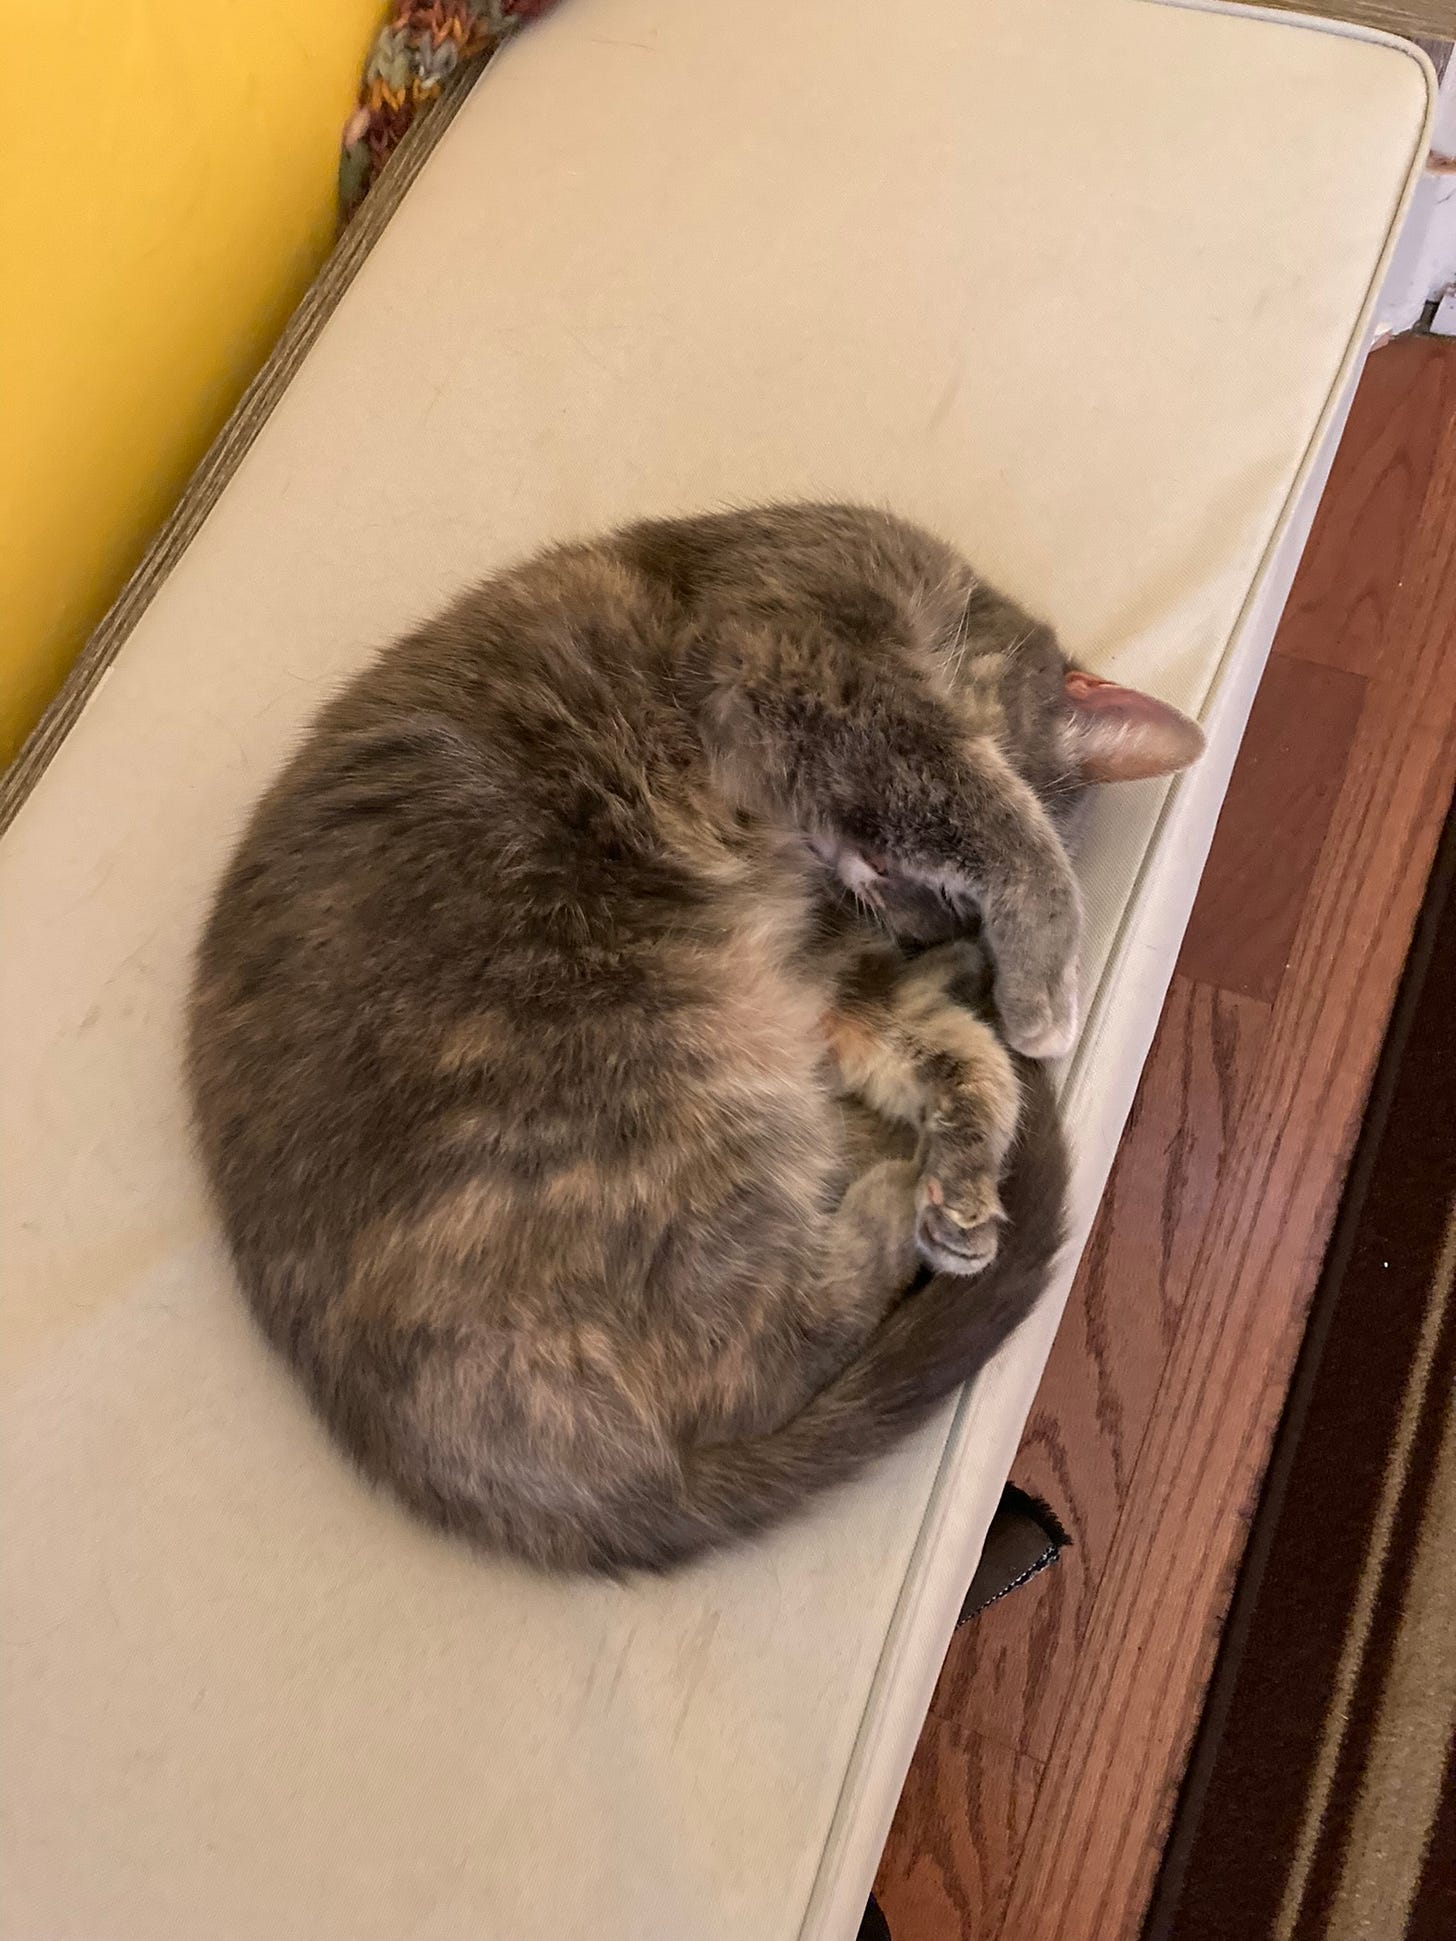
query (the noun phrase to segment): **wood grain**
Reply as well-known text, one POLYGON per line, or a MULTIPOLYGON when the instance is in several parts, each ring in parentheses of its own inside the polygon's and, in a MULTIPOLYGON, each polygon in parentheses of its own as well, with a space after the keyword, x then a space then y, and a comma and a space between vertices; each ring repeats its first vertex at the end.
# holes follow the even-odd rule
POLYGON ((1277 9, 1321 16, 1379 28, 1408 38, 1446 40, 1456 39, 1456 0, 1263 0, 1263 4, 1277 9))
POLYGON ((1366 697, 1366 680, 1356 673, 1275 653, 1271 658, 1240 749, 1241 786, 1228 797, 1182 950, 1182 969, 1204 983, 1270 1004, 1279 990, 1297 932, 1304 899, 1329 828, 1366 697))
POLYGON ((988 1915, 1005 1899, 1015 1857, 1021 1850, 1041 1771, 1033 1761, 987 1737, 952 1724, 932 1723, 926 1730, 901 1799, 887 1855, 887 1870, 899 1862, 906 1871, 892 1879, 882 1877, 881 1890, 897 1908, 897 1920, 927 1935, 979 1934, 988 1915))
POLYGON ((1132 1941, 1139 1927, 1239 1554, 1437 834, 1456 779, 1456 346, 1410 339, 1384 349, 1371 363, 1281 631, 1255 733, 1235 776, 1192 928, 1108 1191, 1014 1474, 1050 1500, 1075 1538, 1061 1565, 960 1632, 937 1690, 927 1734, 879 1881, 896 1941, 1132 1941), (1005 1756, 977 1767, 973 1794, 945 1748, 970 1736, 1005 1756))
POLYGON ((1449 381, 1441 355, 1411 355, 1407 346, 1396 344, 1371 357, 1361 380, 1359 435, 1343 439, 1320 510, 1317 542, 1308 549, 1279 630, 1276 653, 1369 677, 1385 672, 1387 654, 1399 666, 1404 641, 1386 625, 1390 598, 1390 563, 1404 558, 1431 480, 1447 418, 1449 381))

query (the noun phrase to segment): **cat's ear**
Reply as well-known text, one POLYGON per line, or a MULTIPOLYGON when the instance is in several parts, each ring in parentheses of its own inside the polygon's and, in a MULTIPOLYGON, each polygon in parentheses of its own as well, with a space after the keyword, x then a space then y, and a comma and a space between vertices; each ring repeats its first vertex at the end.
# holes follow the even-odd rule
POLYGON ((1065 675, 1065 698, 1070 717, 1074 752, 1084 781, 1110 782, 1166 776, 1191 764, 1203 751, 1206 739, 1198 724, 1169 704, 1143 693, 1074 668, 1065 675))

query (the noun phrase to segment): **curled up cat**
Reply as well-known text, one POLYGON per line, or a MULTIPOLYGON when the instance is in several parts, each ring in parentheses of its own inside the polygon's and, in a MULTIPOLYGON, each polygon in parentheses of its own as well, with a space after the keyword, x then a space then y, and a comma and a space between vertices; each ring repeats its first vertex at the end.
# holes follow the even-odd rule
POLYGON ((1066 843, 1086 783, 1173 772, 1199 753, 1200 731, 1173 708, 1070 668, 1051 633, 983 583, 949 546, 889 514, 851 506, 799 505, 656 523, 548 551, 489 581, 381 654, 323 713, 256 811, 224 878, 200 945, 190 1016, 189 1073, 201 1150, 246 1298, 340 1443, 417 1512, 485 1547, 555 1570, 662 1568, 776 1522, 898 1442, 994 1353, 1036 1303, 1061 1238, 1066 1162, 1043 1061, 1067 1050, 1075 1028, 1080 905, 1066 843))

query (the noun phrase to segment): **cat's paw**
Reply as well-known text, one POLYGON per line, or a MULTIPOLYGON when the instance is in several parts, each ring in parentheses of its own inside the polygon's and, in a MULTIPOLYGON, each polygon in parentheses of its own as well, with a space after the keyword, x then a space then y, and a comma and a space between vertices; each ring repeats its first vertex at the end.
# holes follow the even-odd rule
POLYGON ((922 1020, 946 1006, 980 1015, 989 1007, 992 991, 992 966, 987 949, 978 937, 961 937, 922 950, 901 973, 898 994, 901 1010, 913 1019, 922 1020))
POLYGON ((1026 1057, 1038 1061, 1065 1057, 1075 1042, 1080 1016, 1076 960, 1061 967, 1050 984, 1038 987, 1009 976, 997 975, 997 1008, 1003 1036, 1012 1049, 1026 1057))
POLYGON ((934 1270, 968 1277, 983 1272, 996 1257, 1004 1216, 995 1179, 989 1172, 972 1172, 948 1179, 931 1170, 922 1179, 917 1192, 916 1249, 922 1261, 934 1270))
POLYGON ((1002 1033, 1009 1047, 1029 1058, 1041 1060, 1065 1057, 1074 1042, 1079 1021, 1078 959, 1082 927, 1081 897, 1069 861, 1059 849, 1045 856, 1033 888, 1006 903, 995 944, 995 1002, 1002 1033))

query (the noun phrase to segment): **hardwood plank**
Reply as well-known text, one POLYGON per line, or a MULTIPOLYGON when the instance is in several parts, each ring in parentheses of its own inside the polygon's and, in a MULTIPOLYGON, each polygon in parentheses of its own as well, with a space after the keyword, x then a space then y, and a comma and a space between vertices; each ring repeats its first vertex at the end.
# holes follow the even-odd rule
POLYGON ((1278 634, 1278 654, 1370 676, 1380 671, 1389 652, 1398 664, 1402 644, 1383 624, 1389 601, 1389 561, 1404 556, 1451 414, 1448 343, 1440 339, 1418 338, 1393 341, 1370 357, 1361 380, 1359 435, 1344 438, 1278 634))
MULTIPOLYGON (((957 1635, 931 1712, 940 1786, 955 1789, 938 1734, 958 1727, 1007 1756, 980 1769, 973 1808, 964 1791, 935 1809, 944 1818, 1022 1825, 1026 1760, 1041 1773, 1024 1842, 1008 1845, 966 1828, 976 1854, 975 1889, 941 1883, 938 1901, 909 1892, 930 1862, 914 1846, 927 1812, 898 1817, 881 1875, 897 1941, 938 1941, 973 1932, 986 1941, 1114 1941, 1136 1933, 1242 1538, 1242 1514, 1258 1482, 1435 837, 1456 775, 1456 347, 1410 340, 1372 359, 1280 641, 1340 638, 1349 664, 1334 671, 1369 679, 1295 922, 1289 966, 1272 1004, 1202 983, 1191 972, 1216 966, 1192 943, 1178 973, 1096 1229, 1014 1473, 1052 1501, 1076 1539, 1062 1563, 957 1635), (1360 589, 1361 625, 1340 633, 1353 585, 1360 589)), ((1290 863, 1291 845, 1218 846, 1202 892, 1236 915, 1228 873, 1255 887, 1290 863)), ((1229 797, 1233 814, 1269 787, 1239 765, 1229 797)), ((958 1848, 941 1842, 935 1868, 953 1866, 958 1848)), ((1293 707, 1303 683, 1276 672, 1293 707)), ((928 1786, 919 1754, 910 1785, 928 1786)))
POLYGON ((926 1731, 902 1797, 875 1889, 897 1938, 902 1932, 947 1937, 980 1933, 989 1913, 1003 1901, 1012 1876, 1012 1858, 1021 1850, 1040 1772, 1032 1760, 954 1724, 935 1723, 926 1731))
MULTIPOLYGON (((1448 425, 1435 473, 1401 553, 1388 561, 1384 635, 1405 645, 1401 663, 1373 682, 1254 1080, 1239 1115, 1232 1156, 1197 1254, 1180 1327, 1085 1636, 1006 1908, 1003 1935, 1050 1941, 1114 1941, 1137 1933, 1242 1541, 1245 1514, 1263 1470, 1363 1100, 1456 770, 1456 434, 1448 425)), ((1456 363, 1446 358, 1444 399, 1456 402, 1456 363)))
POLYGON ((1180 957, 1181 967, 1204 983, 1270 1004, 1278 990, 1343 779, 1365 697, 1366 683, 1361 674, 1273 654, 1253 709, 1239 757, 1240 785, 1226 800, 1180 957))

